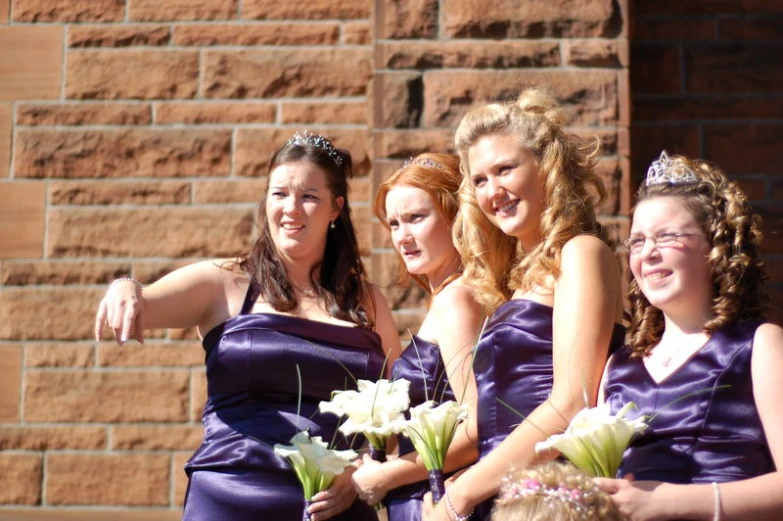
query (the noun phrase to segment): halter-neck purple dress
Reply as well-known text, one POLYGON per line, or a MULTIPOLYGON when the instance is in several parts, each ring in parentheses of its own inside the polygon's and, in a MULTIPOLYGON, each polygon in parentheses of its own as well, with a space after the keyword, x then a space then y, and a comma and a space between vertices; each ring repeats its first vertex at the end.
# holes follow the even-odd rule
MULTIPOLYGON (((384 358, 379 336, 368 329, 339 326, 291 316, 270 313, 248 314, 256 297, 249 292, 242 313, 210 331, 204 338, 208 386, 208 397, 203 416, 205 431, 203 443, 185 466, 189 481, 183 520, 188 521, 257 521, 261 520, 298 521, 303 520, 304 502, 302 489, 288 461, 274 454, 273 448, 276 443, 288 445, 297 432, 305 429, 340 449, 348 448, 349 442, 336 430, 339 420, 334 415, 318 413, 318 402, 330 399, 331 391, 356 388, 355 379, 376 380, 381 374, 384 358), (301 374, 301 405, 299 393, 298 370, 301 374)), ((357 499, 349 509, 332 519, 369 521, 378 519, 373 509, 357 499)))
POLYGON ((647 371, 641 358, 631 358, 626 350, 617 353, 609 365, 605 394, 613 414, 630 400, 637 405, 639 415, 652 416, 648 430, 634 439, 625 454, 619 476, 632 472, 637 480, 656 480, 681 484, 735 481, 773 472, 775 468, 754 401, 750 367, 753 337, 759 324, 755 322, 743 322, 718 330, 691 359, 660 383, 656 384, 647 371))
MULTIPOLYGON (((410 406, 415 407, 430 399, 439 403, 456 399, 448 381, 448 376, 437 345, 412 334, 412 341, 393 365, 392 374, 394 379, 406 378, 410 383, 409 391, 410 406)), ((429 481, 420 481, 389 491, 384 499, 389 521, 420 521, 422 517, 423 496, 429 491, 429 481)), ((414 447, 407 437, 399 435, 399 454, 404 455, 414 451, 414 447)))
MULTIPOLYGON (((503 441, 518 424, 549 397, 553 382, 553 308, 527 299, 513 299, 501 305, 488 321, 478 345, 473 362, 478 392, 478 409, 477 418, 480 459, 485 456, 503 441)), ((609 348, 610 353, 619 348, 624 341, 625 329, 621 324, 615 324, 609 348)), ((478 506, 472 519, 489 519, 494 499, 489 499, 478 506)))

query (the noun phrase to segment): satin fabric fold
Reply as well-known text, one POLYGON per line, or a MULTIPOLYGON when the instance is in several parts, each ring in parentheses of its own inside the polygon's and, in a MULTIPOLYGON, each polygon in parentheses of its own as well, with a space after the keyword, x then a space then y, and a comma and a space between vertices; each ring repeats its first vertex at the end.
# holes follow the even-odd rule
POLYGON ((609 367, 605 394, 613 414, 631 400, 637 405, 639 415, 653 417, 647 431, 633 440, 624 457, 619 476, 632 472, 637 480, 657 480, 675 483, 695 483, 724 482, 744 479, 771 472, 775 469, 754 400, 750 367, 753 337, 759 323, 744 322, 718 330, 691 359, 660 383, 656 383, 649 374, 641 358, 631 358, 625 349, 616 354, 609 367))
MULTIPOLYGON (((323 323, 286 315, 264 313, 239 315, 210 331, 204 338, 208 395, 202 419, 206 430, 203 443, 187 463, 185 469, 190 479, 183 518, 187 521, 214 520, 248 521, 262 519, 301 521, 304 504, 302 489, 289 464, 273 452, 275 443, 287 444, 299 430, 309 430, 311 436, 320 436, 335 448, 346 449, 352 444, 337 431, 338 417, 318 413, 318 402, 329 400, 333 390, 356 389, 356 379, 377 380, 381 375, 384 358, 379 336, 370 330, 323 323), (302 389, 299 394, 300 376, 302 389)), ((334 519, 376 520, 374 510, 357 500, 350 509, 334 519)))

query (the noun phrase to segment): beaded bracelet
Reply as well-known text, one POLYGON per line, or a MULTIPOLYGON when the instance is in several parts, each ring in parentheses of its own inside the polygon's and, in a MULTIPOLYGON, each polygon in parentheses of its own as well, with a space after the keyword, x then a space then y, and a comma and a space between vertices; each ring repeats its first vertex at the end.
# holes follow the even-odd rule
POLYGON ((721 517, 721 494, 719 486, 717 482, 712 482, 711 484, 713 488, 714 494, 714 512, 713 521, 720 521, 721 517))
POLYGON ((448 508, 450 509, 454 517, 455 521, 468 521, 473 513, 474 509, 473 509, 467 514, 463 516, 458 513, 452 503, 447 489, 445 495, 446 500, 448 508))
POLYGON ((112 281, 107 290, 107 292, 111 290, 116 284, 121 282, 128 281, 134 283, 141 293, 143 290, 142 284, 137 280, 129 276, 125 276, 116 279, 112 281))

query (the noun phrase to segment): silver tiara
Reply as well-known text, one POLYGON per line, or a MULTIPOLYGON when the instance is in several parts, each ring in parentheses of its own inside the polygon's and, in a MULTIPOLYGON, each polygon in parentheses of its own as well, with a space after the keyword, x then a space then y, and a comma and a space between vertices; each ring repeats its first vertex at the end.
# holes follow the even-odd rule
POLYGON ((443 170, 444 169, 443 165, 425 157, 426 158, 410 158, 403 163, 403 169, 411 165, 416 165, 418 166, 435 168, 443 170))
POLYGON ((652 162, 648 170, 645 182, 645 186, 650 186, 662 184, 670 184, 674 185, 681 184, 698 183, 699 179, 693 172, 693 171, 680 161, 671 161, 665 151, 662 152, 658 160, 652 162))
POLYGON ((335 161, 338 166, 342 166, 343 158, 328 139, 320 135, 309 133, 306 129, 300 135, 299 131, 292 136, 285 145, 309 145, 314 146, 323 150, 335 161))

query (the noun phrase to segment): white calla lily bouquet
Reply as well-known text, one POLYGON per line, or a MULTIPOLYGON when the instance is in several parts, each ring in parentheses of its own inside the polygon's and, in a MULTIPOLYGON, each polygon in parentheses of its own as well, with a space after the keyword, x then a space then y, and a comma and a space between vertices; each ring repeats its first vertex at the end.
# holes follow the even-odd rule
POLYGON ((633 437, 647 429, 647 422, 643 417, 630 420, 625 417, 629 410, 636 407, 634 403, 630 401, 616 415, 612 415, 608 404, 595 407, 582 409, 572 420, 564 433, 550 436, 547 440, 537 443, 535 449, 539 452, 550 449, 555 449, 559 451, 578 468, 590 476, 615 478, 621 463, 623 454, 633 437))
POLYGON ((319 436, 311 437, 306 431, 299 431, 291 440, 292 445, 275 444, 274 449, 276 454, 286 459, 291 463, 298 478, 303 487, 305 500, 310 501, 315 494, 328 488, 337 476, 341 474, 353 461, 357 457, 357 453, 351 450, 337 450, 329 449, 327 444, 319 436))
POLYGON ((357 380, 357 390, 334 391, 330 402, 320 402, 319 407, 321 412, 334 414, 340 417, 346 416, 346 420, 338 428, 344 435, 363 434, 375 450, 384 451, 388 437, 401 431, 405 423, 404 412, 409 408, 410 400, 408 393, 410 382, 404 379, 393 380, 381 379, 375 382, 364 380, 357 380))

